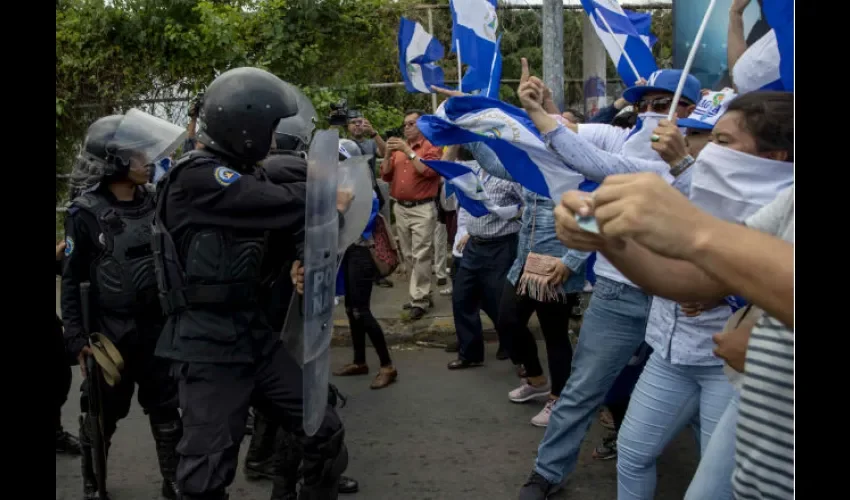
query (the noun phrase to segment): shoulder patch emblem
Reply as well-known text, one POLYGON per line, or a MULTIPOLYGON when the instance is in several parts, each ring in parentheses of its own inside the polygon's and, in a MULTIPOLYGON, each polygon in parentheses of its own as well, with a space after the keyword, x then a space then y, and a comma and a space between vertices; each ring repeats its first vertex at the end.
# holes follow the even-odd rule
POLYGON ((232 169, 226 167, 218 166, 214 171, 214 176, 216 181, 221 185, 227 187, 241 177, 241 174, 232 169))
POLYGON ((71 255, 73 251, 74 247, 74 242, 73 238, 69 237, 65 238, 66 245, 64 251, 64 255, 67 257, 71 255))

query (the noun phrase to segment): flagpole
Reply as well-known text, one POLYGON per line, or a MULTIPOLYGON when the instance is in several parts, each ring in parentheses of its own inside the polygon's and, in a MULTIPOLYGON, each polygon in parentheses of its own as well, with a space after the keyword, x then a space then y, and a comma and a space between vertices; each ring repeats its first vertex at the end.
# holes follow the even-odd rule
POLYGON ((696 36, 682 72, 667 118, 670 122, 676 116, 678 104, 687 78, 694 60, 707 24, 715 6, 717 0, 711 0, 705 14, 696 36))
POLYGON ((457 60, 458 70, 458 91, 462 93, 462 80, 463 76, 462 71, 462 64, 461 53, 460 42, 457 38, 456 43, 457 60))
POLYGON ((595 8, 595 12, 598 18, 601 19, 606 29, 621 51, 622 56, 625 58, 628 64, 636 77, 636 83, 641 77, 633 62, 625 50, 624 45, 620 41, 614 34, 612 29, 605 17, 600 13, 599 8, 595 8))
MULTIPOLYGON (((433 9, 427 9, 428 19, 428 34, 434 34, 433 19, 433 9)), ((435 114, 438 106, 437 101, 437 97, 436 93, 431 90, 431 96, 432 112, 435 114)))
MULTIPOLYGON (((495 48, 494 53, 493 59, 491 63, 490 73, 490 77, 486 94, 489 98, 490 94, 491 88, 493 82, 493 78, 492 78, 499 50, 500 50, 500 44, 497 44, 495 48)), ((497 84, 498 86, 498 81, 497 84)))

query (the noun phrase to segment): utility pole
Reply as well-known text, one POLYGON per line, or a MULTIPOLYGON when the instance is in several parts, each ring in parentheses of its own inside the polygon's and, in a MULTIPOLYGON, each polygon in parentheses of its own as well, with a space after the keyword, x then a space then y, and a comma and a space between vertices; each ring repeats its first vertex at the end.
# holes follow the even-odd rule
POLYGON ((608 55, 588 16, 584 16, 582 37, 583 51, 583 84, 584 114, 589 118, 607 105, 607 99, 606 78, 608 55))
POLYGON ((563 0, 543 0, 542 6, 543 80, 552 92, 554 102, 562 112, 565 106, 564 83, 563 38, 563 29, 564 11, 563 0))

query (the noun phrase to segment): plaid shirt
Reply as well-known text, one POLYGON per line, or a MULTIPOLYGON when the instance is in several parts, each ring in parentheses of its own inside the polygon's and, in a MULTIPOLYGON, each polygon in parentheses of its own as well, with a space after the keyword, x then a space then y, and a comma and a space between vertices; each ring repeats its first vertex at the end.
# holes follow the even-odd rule
MULTIPOLYGON (((523 204, 522 187, 517 183, 493 176, 481 168, 477 162, 472 161, 458 162, 469 167, 478 175, 485 194, 496 206, 507 207, 523 204)), ((517 233, 521 227, 519 216, 509 220, 502 219, 493 213, 478 218, 470 216, 467 220, 467 231, 470 236, 490 239, 517 233)))

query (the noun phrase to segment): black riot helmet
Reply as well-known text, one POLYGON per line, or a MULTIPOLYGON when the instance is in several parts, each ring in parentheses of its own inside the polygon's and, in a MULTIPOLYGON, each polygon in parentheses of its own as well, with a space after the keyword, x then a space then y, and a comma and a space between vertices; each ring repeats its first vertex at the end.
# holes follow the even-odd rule
POLYGON ((82 156, 89 156, 107 163, 111 163, 108 148, 124 115, 110 115, 105 117, 100 118, 90 125, 87 131, 82 148, 82 156))
POLYGON ((285 152, 303 153, 307 151, 315 129, 318 117, 315 109, 309 98, 295 86, 288 83, 283 82, 291 94, 295 96, 297 104, 297 114, 281 119, 275 130, 275 138, 276 146, 275 150, 285 152))
POLYGON ((123 115, 110 115, 97 120, 89 126, 78 157, 71 172, 69 185, 73 198, 81 192, 96 188, 103 182, 110 182, 124 178, 133 164, 144 166, 154 164, 172 153, 187 135, 187 131, 183 128, 134 108, 123 115))
POLYGON ((236 162, 235 166, 252 165, 265 158, 270 151, 273 133, 280 120, 296 115, 298 108, 298 100, 291 87, 277 77, 266 71, 257 68, 243 67, 227 71, 216 78, 206 90, 199 116, 202 122, 197 138, 206 148, 236 162))
POLYGON ((173 152, 188 133, 178 126, 134 108, 123 115, 111 115, 98 119, 88 128, 80 156, 86 161, 100 164, 104 176, 118 176, 126 174, 134 158, 141 166, 155 163, 173 152))

